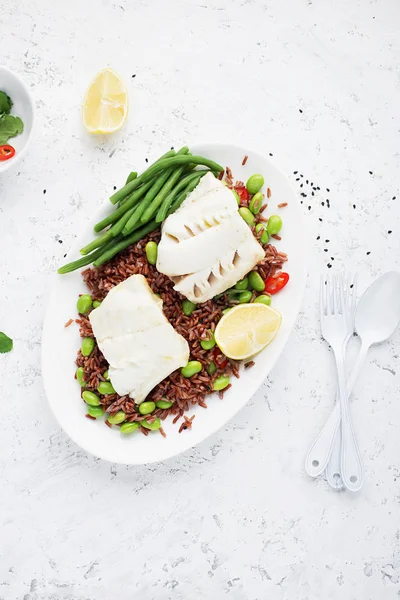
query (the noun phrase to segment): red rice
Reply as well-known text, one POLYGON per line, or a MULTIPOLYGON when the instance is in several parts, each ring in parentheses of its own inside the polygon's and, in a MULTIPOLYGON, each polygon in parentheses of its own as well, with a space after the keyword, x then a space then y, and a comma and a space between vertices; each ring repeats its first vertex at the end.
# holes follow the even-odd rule
POLYGON ((242 166, 243 166, 247 163, 248 157, 248 155, 245 155, 242 161, 242 166))
POLYGON ((283 208, 287 206, 288 204, 287 202, 283 202, 283 203, 278 204, 278 208, 283 208))
POLYGON ((70 326, 74 321, 73 319, 69 319, 65 324, 64 327, 66 328, 70 326))

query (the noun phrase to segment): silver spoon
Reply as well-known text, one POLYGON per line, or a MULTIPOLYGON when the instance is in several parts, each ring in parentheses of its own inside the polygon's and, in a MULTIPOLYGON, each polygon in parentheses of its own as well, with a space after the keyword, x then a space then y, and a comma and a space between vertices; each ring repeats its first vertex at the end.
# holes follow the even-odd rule
MULTIPOLYGON (((383 275, 373 282, 361 298, 357 308, 355 320, 355 329, 361 340, 361 346, 357 360, 348 382, 348 393, 350 394, 367 355, 370 346, 384 341, 394 332, 400 321, 400 274, 396 272, 390 272, 383 275)), ((332 487, 339 490, 343 487, 341 463, 340 412, 340 405, 336 401, 334 409, 324 427, 307 455, 306 464, 306 469, 309 474, 314 477, 321 473, 325 467, 328 481, 332 487)), ((363 481, 353 481, 353 489, 361 489, 363 481)), ((347 463, 352 457, 346 456, 347 463)))

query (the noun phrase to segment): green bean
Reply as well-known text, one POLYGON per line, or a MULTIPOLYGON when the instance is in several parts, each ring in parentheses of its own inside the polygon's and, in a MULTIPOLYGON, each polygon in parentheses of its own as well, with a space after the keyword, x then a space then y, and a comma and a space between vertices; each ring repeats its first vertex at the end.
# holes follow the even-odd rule
POLYGON ((232 190, 233 193, 236 199, 236 200, 239 207, 241 202, 240 197, 236 190, 232 190))
POLYGON ((217 369, 216 365, 214 361, 211 361, 207 368, 207 370, 208 374, 212 376, 216 371, 217 369))
POLYGON ((183 313, 187 316, 190 316, 196 308, 197 305, 192 302, 189 300, 186 299, 182 301, 182 309, 183 313))
POLYGON ((59 274, 66 274, 70 272, 74 271, 91 263, 96 259, 102 255, 106 250, 111 248, 115 244, 115 240, 114 240, 103 247, 98 249, 89 255, 83 257, 77 260, 67 264, 59 268, 58 271, 59 274))
POLYGON ((135 210, 125 225, 122 231, 123 235, 128 235, 138 223, 140 227, 140 220, 143 214, 146 209, 150 205, 157 194, 161 190, 171 174, 172 170, 167 170, 154 180, 152 185, 146 194, 144 198, 138 206, 136 206, 135 210))
POLYGON ((255 221, 254 216, 250 210, 246 207, 240 207, 239 209, 239 213, 248 225, 252 227, 253 226, 255 221))
POLYGON ((267 229, 269 235, 274 235, 278 234, 282 227, 282 220, 280 216, 278 215, 271 215, 268 220, 267 229))
MULTIPOLYGON (((141 175, 130 182, 127 182, 124 187, 119 190, 113 194, 110 198, 111 204, 116 204, 123 201, 128 195, 140 185, 144 179, 146 179, 145 175, 158 163, 162 160, 170 158, 175 156, 175 150, 170 150, 159 158, 146 169, 141 175), (124 195, 121 194, 122 190, 125 190, 124 195), (139 178, 140 182, 135 184, 139 178), (129 192, 126 192, 127 188, 129 192), (116 197, 120 195, 122 197, 116 197)), ((151 177, 147 178, 151 180, 151 177)))
POLYGON ((78 382, 81 387, 86 387, 87 384, 83 378, 84 374, 84 368, 82 367, 78 367, 78 368, 76 371, 76 378, 78 382))
POLYGON ((96 344, 94 339, 90 337, 86 337, 82 339, 81 348, 81 352, 83 356, 88 357, 92 353, 94 349, 96 344))
POLYGON ((230 382, 230 378, 229 377, 225 375, 220 375, 222 376, 217 377, 213 384, 213 389, 216 391, 220 391, 224 389, 228 386, 230 382))
POLYGON ((263 232, 260 238, 260 242, 263 246, 269 242, 269 235, 267 229, 267 224, 265 223, 258 223, 256 226, 256 233, 258 233, 262 230, 263 232))
POLYGON ((155 402, 151 401, 145 401, 147 402, 142 402, 139 406, 139 410, 140 414, 145 415, 150 414, 155 411, 156 406, 155 402))
POLYGON ((243 279, 238 281, 234 286, 236 290, 241 290, 241 291, 249 289, 248 288, 249 281, 247 276, 243 279))
POLYGON ((103 381, 105 382, 100 382, 97 388, 98 392, 103 395, 107 395, 116 394, 115 390, 112 385, 109 381, 103 381))
POLYGON ((100 398, 94 393, 90 391, 85 391, 81 394, 83 399, 88 405, 93 406, 99 406, 101 403, 100 398))
POLYGON ((108 417, 107 420, 110 424, 114 424, 116 425, 124 422, 126 418, 126 414, 123 410, 119 411, 114 415, 108 417))
POLYGON ((266 294, 261 294, 261 295, 255 298, 253 302, 255 303, 259 303, 264 304, 268 306, 271 305, 271 296, 270 296, 266 294))
POLYGON ((108 381, 109 379, 109 370, 107 369, 103 374, 104 379, 108 381))
POLYGON ((152 430, 156 430, 160 429, 161 425, 161 422, 159 418, 157 417, 150 423, 146 420, 141 421, 140 424, 147 429, 152 430))
POLYGON ((80 314, 85 315, 86 315, 92 306, 92 298, 91 296, 87 294, 83 294, 78 298, 77 303, 77 309, 80 314))
POLYGON ((130 235, 120 240, 119 241, 118 237, 114 244, 107 248, 104 253, 99 256, 94 262, 94 266, 99 266, 110 260, 112 258, 117 254, 126 248, 130 245, 140 240, 153 231, 159 227, 158 223, 152 221, 147 224, 130 235))
POLYGON ((238 299, 240 304, 249 303, 252 297, 252 292, 250 291, 245 291, 241 292, 238 299))
POLYGON ((160 399, 162 400, 157 401, 156 406, 161 409, 167 409, 171 407, 173 403, 174 402, 164 400, 160 399))
POLYGON ((93 300, 93 307, 94 309, 100 307, 101 305, 101 301, 99 301, 95 300, 94 302, 93 300))
POLYGON ((202 369, 202 365, 199 361, 193 360, 195 361, 189 361, 186 366, 181 368, 181 373, 185 378, 189 378, 200 372, 202 369))
MULTIPOLYGON (((144 212, 141 217, 141 222, 144 223, 148 222, 158 211, 164 200, 175 186, 184 172, 186 167, 182 165, 181 167, 171 172, 169 177, 163 186, 154 198, 151 203, 144 212)), ((188 153, 188 147, 183 147, 178 151, 177 156, 184 155, 188 153)))
POLYGON ((120 428, 120 432, 124 434, 128 434, 133 432, 137 430, 140 426, 141 425, 137 422, 125 422, 127 423, 123 423, 120 428))
MULTIPOLYGON (((130 209, 135 206, 154 184, 154 180, 149 180, 142 185, 133 193, 130 196, 119 208, 115 210, 101 221, 94 225, 94 232, 99 232, 109 225, 115 223, 130 209)), ((130 183, 129 185, 139 180, 137 179, 130 183)))
POLYGON ((208 339, 202 339, 200 342, 201 347, 206 350, 209 350, 213 348, 216 344, 215 338, 213 332, 210 330, 208 330, 208 339))
POLYGON ((113 239, 113 235, 110 229, 104 233, 93 240, 87 245, 80 249, 80 253, 83 255, 87 255, 94 250, 102 246, 108 242, 113 239))
POLYGON ((166 158, 158 160, 139 176, 139 177, 123 187, 110 197, 110 201, 115 204, 124 198, 140 185, 159 174, 160 172, 170 168, 189 164, 202 165, 208 167, 212 170, 219 173, 224 169, 221 166, 213 161, 200 156, 184 155, 177 155, 171 158, 166 158))
POLYGON ((99 406, 88 406, 88 414, 93 417, 96 418, 98 418, 104 415, 104 410, 99 406))
POLYGON ((248 180, 246 184, 246 187, 250 194, 256 194, 261 188, 264 184, 264 178, 262 175, 258 174, 253 174, 248 180))
POLYGON ((261 192, 257 192, 253 197, 250 202, 249 207, 250 211, 254 214, 258 214, 260 211, 263 201, 263 195, 261 192))
POLYGON ((146 255, 147 260, 150 265, 156 265, 157 261, 158 250, 158 246, 156 242, 152 241, 149 241, 146 245, 145 249, 146 255))
POLYGON ((126 184, 127 184, 131 181, 132 181, 137 178, 137 172, 130 172, 126 180, 126 184))
POLYGON ((109 231, 113 236, 114 237, 115 237, 120 234, 121 234, 125 226, 135 211, 137 207, 136 205, 135 205, 126 212, 117 222, 113 224, 109 231))
POLYGON ((265 288, 265 283, 260 274, 255 271, 251 271, 249 275, 249 282, 250 288, 258 292, 262 292, 265 288))
POLYGON ((185 199, 188 192, 187 190, 192 191, 197 185, 201 177, 208 171, 197 171, 190 173, 181 179, 181 180, 170 192, 164 199, 162 204, 159 209, 156 216, 156 221, 159 223, 163 221, 170 213, 175 211, 177 207, 173 210, 170 210, 183 194, 185 194, 183 199, 185 199))

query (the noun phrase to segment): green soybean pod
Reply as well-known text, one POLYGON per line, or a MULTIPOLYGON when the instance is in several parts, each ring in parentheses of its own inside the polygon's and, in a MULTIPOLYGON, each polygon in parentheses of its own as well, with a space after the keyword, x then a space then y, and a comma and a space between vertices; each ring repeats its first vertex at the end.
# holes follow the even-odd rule
POLYGON ((77 303, 77 309, 80 314, 85 315, 86 315, 92 306, 92 300, 91 296, 87 294, 83 294, 78 298, 77 303))
POLYGON ((207 370, 208 374, 212 376, 216 371, 217 369, 216 365, 214 361, 211 361, 207 368, 207 370))
POLYGON ((111 416, 108 417, 107 421, 111 424, 116 424, 116 425, 121 423, 126 420, 126 415, 124 411, 118 411, 115 415, 111 416))
POLYGON ((260 211, 263 201, 263 195, 261 192, 257 192, 252 198, 250 202, 249 207, 250 211, 254 214, 258 214, 260 211))
POLYGON ((249 282, 250 288, 258 292, 262 292, 265 288, 265 283, 264 281, 258 272, 255 271, 251 271, 249 275, 249 282))
POLYGON ((267 224, 265 223, 258 223, 256 226, 256 233, 258 233, 262 230, 262 234, 260 238, 260 242, 263 246, 269 242, 269 235, 267 229, 267 224))
POLYGON ((230 378, 229 377, 225 375, 221 375, 214 381, 213 385, 213 389, 216 391, 220 391, 224 389, 228 386, 230 382, 230 378))
POLYGON ((88 405, 93 406, 99 406, 101 403, 100 398, 94 393, 89 391, 85 391, 81 394, 83 399, 88 405))
POLYGON ((162 400, 157 401, 156 406, 161 409, 167 409, 171 407, 173 403, 174 402, 164 400, 160 399, 162 400))
POLYGON ((192 314, 196 307, 196 304, 195 304, 189 300, 185 299, 182 303, 182 309, 183 313, 187 316, 189 316, 192 314))
POLYGON ((241 290, 241 291, 249 289, 248 288, 249 281, 247 276, 245 278, 237 282, 234 287, 235 287, 236 290, 241 290))
POLYGON ((141 421, 140 424, 147 429, 152 430, 156 430, 160 429, 161 425, 161 422, 159 418, 157 417, 155 420, 150 423, 146 420, 141 421))
POLYGON ((198 361, 193 360, 195 361, 189 361, 186 366, 181 368, 181 373, 185 378, 189 378, 200 372, 202 369, 202 364, 198 361))
POLYGON ((101 301, 99 301, 95 300, 94 302, 93 300, 93 307, 94 309, 100 307, 101 305, 101 301))
POLYGON ((141 425, 137 422, 129 422, 131 423, 126 422, 128 423, 123 423, 120 428, 120 432, 124 434, 128 434, 133 432, 137 430, 140 426, 141 425))
POLYGON ((252 292, 248 290, 241 292, 238 298, 239 303, 245 304, 243 303, 249 303, 252 297, 252 292))
POLYGON ((81 352, 83 356, 88 357, 92 353, 94 349, 96 344, 94 339, 90 337, 84 337, 82 341, 81 348, 81 352))
POLYGON ((213 348, 216 344, 215 338, 213 332, 210 330, 208 330, 208 339, 202 339, 200 342, 201 347, 206 350, 209 350, 213 348))
POLYGON ((83 367, 79 367, 76 371, 76 378, 78 382, 81 387, 86 387, 86 383, 83 378, 84 373, 84 369, 83 367))
POLYGON ((104 379, 108 381, 109 379, 109 370, 107 369, 103 374, 104 379))
POLYGON ((261 188, 264 184, 264 177, 259 174, 255 174, 251 176, 250 177, 246 183, 246 187, 250 194, 256 194, 261 188))
POLYGON ((241 216, 250 227, 254 226, 255 220, 253 213, 246 207, 240 207, 239 209, 239 213, 241 216))
POLYGON ((270 296, 266 294, 261 294, 261 295, 256 298, 255 297, 254 303, 260 303, 269 306, 271 305, 271 296, 270 296))
POLYGON ((88 406, 88 414, 93 417, 96 418, 98 418, 104 415, 104 410, 99 406, 88 406))
POLYGON ((103 381, 105 382, 100 382, 97 388, 98 392, 103 395, 107 395, 116 394, 115 390, 112 385, 109 381, 103 381))
POLYGON ((150 265, 156 265, 157 261, 158 250, 158 246, 156 242, 152 241, 149 241, 146 245, 145 249, 146 255, 147 260, 150 265))
POLYGON ((145 401, 147 402, 142 402, 139 406, 139 410, 140 414, 145 415, 150 414, 155 410, 156 406, 155 402, 151 401, 145 401))
POLYGON ((280 216, 278 215, 271 215, 268 220, 267 229, 269 235, 274 235, 278 234, 282 227, 282 220, 280 216))

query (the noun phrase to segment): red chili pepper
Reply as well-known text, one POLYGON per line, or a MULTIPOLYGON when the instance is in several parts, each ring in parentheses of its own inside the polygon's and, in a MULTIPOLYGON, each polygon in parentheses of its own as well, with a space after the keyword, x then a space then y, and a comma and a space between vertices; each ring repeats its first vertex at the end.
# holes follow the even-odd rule
POLYGON ((225 368, 228 364, 228 358, 218 349, 220 348, 215 347, 213 353, 213 359, 217 366, 221 369, 225 369, 225 368))
POLYGON ((246 202, 249 200, 250 196, 248 191, 246 187, 242 186, 235 186, 234 189, 237 193, 239 196, 241 202, 246 202))
POLYGON ((285 272, 281 272, 276 275, 269 277, 265 282, 265 291, 271 295, 275 294, 281 290, 285 287, 289 280, 289 274, 285 272))
POLYGON ((11 158, 15 155, 15 150, 12 146, 8 145, 1 145, 0 148, 0 161, 5 161, 11 158))

